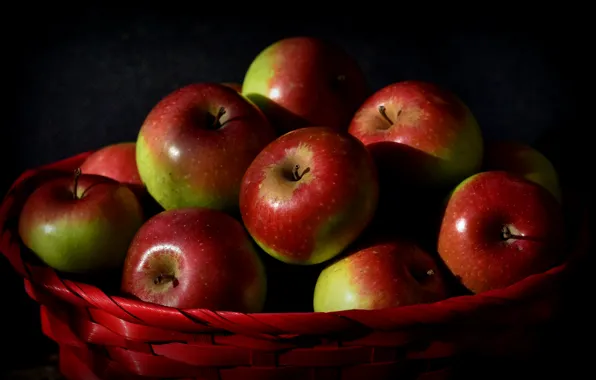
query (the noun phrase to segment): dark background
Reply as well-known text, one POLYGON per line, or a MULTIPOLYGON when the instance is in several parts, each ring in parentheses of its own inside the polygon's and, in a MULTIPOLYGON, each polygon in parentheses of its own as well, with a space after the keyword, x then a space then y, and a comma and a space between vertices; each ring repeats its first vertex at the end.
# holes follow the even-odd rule
MULTIPOLYGON (((313 35, 327 38, 341 45, 359 61, 373 89, 404 79, 417 79, 435 82, 456 92, 474 112, 487 139, 512 138, 540 146, 557 166, 563 178, 582 184, 593 160, 588 135, 595 123, 588 118, 593 97, 587 83, 592 74, 587 55, 589 48, 586 30, 575 20, 512 25, 502 19, 479 20, 463 28, 440 24, 421 25, 419 20, 392 22, 364 22, 357 12, 345 17, 293 20, 274 18, 226 18, 222 15, 211 18, 188 11, 173 15, 162 11, 131 9, 105 10, 88 7, 65 12, 27 14, 5 33, 4 83, 9 85, 3 104, 9 115, 0 126, 0 194, 4 194, 11 183, 24 170, 119 141, 133 141, 146 114, 159 99, 180 86, 200 81, 241 82, 250 62, 264 47, 281 38, 298 35, 313 35)), ((25 294, 20 280, 2 257, 0 261, 0 274, 3 280, 0 322, 8 349, 0 356, 3 366, 23 366, 37 361, 54 348, 40 333, 38 308, 25 294)), ((578 308, 586 292, 583 285, 574 285, 572 318, 561 323, 561 332, 553 332, 553 343, 549 350, 550 366, 582 368, 582 350, 573 351, 574 337, 587 335, 586 310, 578 308)))

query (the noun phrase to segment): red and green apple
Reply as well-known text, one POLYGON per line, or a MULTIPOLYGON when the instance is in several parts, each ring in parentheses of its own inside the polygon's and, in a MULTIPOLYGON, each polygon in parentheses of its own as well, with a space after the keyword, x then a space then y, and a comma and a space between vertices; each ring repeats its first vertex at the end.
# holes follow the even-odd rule
POLYGON ((62 272, 79 273, 93 273, 120 267, 124 261, 129 244, 144 221, 142 209, 136 196, 129 187, 112 179, 97 175, 83 174, 77 169, 73 178, 69 176, 56 178, 44 183, 30 195, 22 209, 19 220, 19 233, 23 243, 47 265, 62 272))
POLYGON ((292 37, 277 41, 260 52, 250 65, 243 81, 242 94, 254 101, 263 111, 280 134, 299 128, 311 126, 325 126, 345 131, 355 111, 369 94, 366 79, 357 61, 338 45, 322 39, 310 37, 292 37))
POLYGON ((375 157, 381 176, 395 179, 407 185, 447 188, 454 186, 481 168, 483 153, 483 137, 476 119, 466 104, 453 93, 431 83, 419 81, 404 81, 389 85, 377 91, 366 100, 355 114, 349 126, 349 132, 363 142, 375 157))
POLYGON ((186 86, 171 93, 154 106, 146 118, 140 130, 136 146, 136 159, 140 175, 152 197, 166 210, 189 207, 204 207, 226 211, 237 208, 240 185, 244 172, 259 152, 277 136, 261 111, 236 91, 224 85, 213 83, 199 83, 186 86))
POLYGON ((352 136, 327 127, 309 127, 288 132, 267 146, 255 159, 246 172, 242 183, 240 197, 240 210, 245 226, 253 238, 264 251, 283 262, 294 264, 318 264, 330 259, 338 254, 357 238, 371 220, 375 212, 378 200, 378 186, 375 166, 371 156, 362 143, 352 136))
POLYGON ((144 191, 145 187, 140 177, 136 163, 136 142, 122 142, 109 145, 97 150, 88 156, 81 165, 80 168, 83 174, 95 174, 111 178, 119 182, 129 185, 134 192, 141 193, 144 191))
POLYGON ((447 298, 449 294, 448 286, 434 258, 414 242, 402 239, 392 239, 392 240, 375 242, 339 258, 328 265, 321 271, 315 287, 313 304, 315 312, 327 312, 358 309, 372 310, 434 302, 447 298))
POLYGON ((564 256, 564 226, 561 206, 554 196, 541 186, 518 175, 503 171, 488 171, 473 175, 462 182, 453 190, 446 204, 438 238, 438 253, 449 269, 467 289, 474 293, 479 293, 511 285, 531 275, 545 271, 560 263, 564 256))
POLYGON ((489 171, 507 171, 519 175, 544 187, 548 190, 560 201, 561 199, 561 192, 558 175, 553 165, 549 159, 539 151, 531 146, 517 141, 506 140, 487 142, 485 147, 484 164, 484 170, 489 171))
POLYGON ((124 294, 131 295, 143 301, 178 308, 201 308, 219 311, 258 312, 262 310, 266 296, 267 280, 264 266, 249 236, 238 221, 225 213, 218 210, 202 208, 186 208, 164 211, 148 220, 139 230, 131 244, 124 265, 121 289, 124 294))

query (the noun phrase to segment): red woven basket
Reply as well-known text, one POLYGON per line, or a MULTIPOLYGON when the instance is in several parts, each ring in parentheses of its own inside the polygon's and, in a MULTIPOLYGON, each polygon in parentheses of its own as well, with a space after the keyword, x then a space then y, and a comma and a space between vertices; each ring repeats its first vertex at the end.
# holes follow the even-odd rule
MULTIPOLYGON (((88 152, 23 174, 14 184, 0 207, 0 250, 23 278, 27 294, 40 304, 42 332, 58 343, 60 350, 60 370, 68 379, 153 379, 158 378, 231 380, 302 379, 440 379, 449 377, 454 360, 467 353, 497 357, 504 354, 519 356, 531 353, 537 343, 540 331, 552 318, 560 302, 565 275, 574 267, 571 262, 530 277, 507 288, 472 296, 459 296, 435 303, 372 311, 358 310, 328 313, 269 313, 247 314, 206 310, 184 310, 159 306, 107 294, 96 286, 63 278, 50 268, 29 261, 18 236, 16 221, 24 201, 40 182, 57 172, 72 171, 88 156, 88 152)), ((578 235, 570 249, 577 253, 586 250, 587 237, 585 233, 578 235)))

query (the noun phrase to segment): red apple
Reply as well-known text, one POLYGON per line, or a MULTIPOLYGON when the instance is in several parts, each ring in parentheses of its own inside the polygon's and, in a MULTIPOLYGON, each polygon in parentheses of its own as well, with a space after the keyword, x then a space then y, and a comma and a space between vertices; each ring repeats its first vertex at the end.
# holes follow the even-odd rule
POLYGON ((409 185, 418 185, 444 188, 454 186, 480 169, 482 163, 483 143, 481 131, 475 117, 466 105, 454 94, 433 84, 419 81, 405 81, 389 85, 379 90, 367 99, 355 114, 349 127, 349 132, 363 142, 369 149, 375 158, 381 175, 409 185))
POLYGON ((489 171, 506 171, 520 175, 544 187, 551 192, 556 199, 561 200, 561 191, 559 183, 558 175, 550 160, 539 151, 529 145, 515 141, 492 141, 486 144, 484 159, 484 170, 489 171))
POLYGON ((565 251, 563 247, 564 228, 560 203, 543 187, 520 176, 503 171, 488 171, 471 176, 456 187, 448 200, 441 225, 438 240, 438 251, 446 265, 468 290, 479 293, 493 289, 506 287, 529 276, 549 269, 561 261, 565 251))
POLYGON ((229 87, 235 90, 240 93, 242 89, 242 85, 240 83, 232 82, 225 82, 221 84, 228 87, 229 87))
POLYGON ((164 211, 148 220, 137 233, 126 256, 121 288, 122 292, 136 297, 143 301, 178 308, 202 308, 219 311, 260 312, 264 304, 266 295, 266 276, 264 267, 248 235, 239 222, 230 216, 218 210, 195 208, 164 211))
POLYGON ((315 312, 326 312, 357 309, 380 309, 439 301, 448 297, 448 287, 433 257, 414 243, 403 239, 393 239, 389 241, 376 242, 336 260, 323 269, 316 284, 313 303, 315 312))
POLYGON ((89 155, 82 164, 80 168, 83 174, 94 174, 108 177, 125 184, 129 185, 133 191, 139 193, 143 191, 145 187, 141 180, 136 163, 136 144, 133 142, 124 142, 108 145, 98 150, 89 155))
POLYGON ((75 273, 92 273, 120 267, 124 261, 129 244, 143 222, 143 213, 137 198, 127 186, 107 177, 82 173, 77 169, 74 178, 61 176, 44 183, 29 196, 21 212, 19 222, 19 233, 23 243, 47 265, 59 271, 75 273))
POLYGON ((373 161, 363 144, 348 134, 326 127, 308 127, 289 132, 268 145, 256 158, 247 170, 242 183, 240 198, 240 209, 244 223, 252 237, 265 252, 282 261, 294 264, 318 264, 334 257, 355 240, 371 220, 376 208, 378 197, 378 185, 373 161))
POLYGON ((136 159, 140 175, 149 192, 164 209, 191 207, 204 207, 222 210, 237 208, 240 183, 246 169, 262 148, 275 138, 275 133, 265 117, 257 107, 234 90, 221 84, 201 83, 183 87, 165 97, 149 113, 141 128, 137 142, 136 159))
POLYGON ((277 41, 259 53, 250 66, 244 78, 242 93, 256 103, 265 113, 275 128, 281 133, 308 126, 324 126, 346 131, 351 118, 358 107, 369 94, 366 79, 356 60, 340 47, 327 41, 310 37, 294 37, 277 41))

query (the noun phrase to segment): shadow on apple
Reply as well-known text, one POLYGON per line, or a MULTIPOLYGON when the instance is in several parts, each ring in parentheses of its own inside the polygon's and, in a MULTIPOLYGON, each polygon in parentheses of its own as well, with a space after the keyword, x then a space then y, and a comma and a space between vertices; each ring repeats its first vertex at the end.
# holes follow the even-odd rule
MULTIPOLYGON (((135 188, 132 190, 136 193, 142 207, 144 213, 145 221, 156 215, 166 210, 151 196, 147 190, 143 187, 144 188, 135 188)), ((136 185, 128 185, 132 187, 136 185)))
POLYGON ((426 173, 418 169, 422 167, 437 167, 440 163, 440 159, 412 147, 399 143, 386 141, 370 144, 368 147, 377 165, 380 185, 379 204, 374 223, 380 229, 388 229, 392 231, 400 231, 407 236, 414 236, 423 240, 430 239, 434 241, 440 224, 442 205, 451 188, 434 186, 429 183, 432 179, 426 178, 426 173))
POLYGON ((274 128, 279 136, 291 130, 312 126, 309 121, 281 106, 272 100, 262 95, 250 93, 243 96, 251 101, 263 112, 274 128))
POLYGON ((391 219, 386 213, 378 212, 372 222, 360 236, 357 240, 333 260, 338 260, 347 254, 363 249, 373 244, 386 243, 391 242, 397 239, 402 239, 408 241, 412 241, 425 251, 431 255, 443 277, 449 291, 450 296, 467 295, 473 294, 461 284, 461 282, 448 268, 437 252, 437 238, 441 220, 441 208, 433 214, 428 216, 425 222, 421 217, 421 223, 414 227, 408 229, 402 228, 391 219))
POLYGON ((264 312, 282 313, 287 312, 313 312, 313 299, 314 289, 319 275, 326 263, 315 265, 292 265, 284 263, 274 258, 259 250, 267 271, 268 292, 264 310, 264 312))
POLYGON ((449 271, 437 253, 437 241, 447 196, 454 186, 441 186, 431 185, 429 179, 424 177, 425 173, 416 169, 422 167, 437 167, 440 163, 440 159, 412 147, 394 142, 381 142, 367 145, 377 165, 380 185, 379 204, 374 218, 362 235, 351 247, 365 245, 371 241, 387 241, 396 238, 402 238, 415 241, 420 247, 432 255, 454 295, 471 294, 460 283, 458 279, 449 271))

